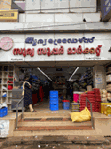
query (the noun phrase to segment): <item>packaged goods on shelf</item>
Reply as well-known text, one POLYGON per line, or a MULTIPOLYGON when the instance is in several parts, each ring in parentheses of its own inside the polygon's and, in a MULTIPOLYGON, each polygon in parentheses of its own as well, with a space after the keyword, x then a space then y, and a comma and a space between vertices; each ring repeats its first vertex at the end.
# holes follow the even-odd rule
POLYGON ((107 83, 109 81, 111 81, 111 75, 107 75, 106 78, 107 83))
POLYGON ((107 103, 107 98, 101 98, 101 100, 103 103, 107 103))
POLYGON ((111 71, 111 67, 108 67, 108 71, 111 71))
POLYGON ((87 91, 92 91, 92 86, 90 85, 87 86, 87 91))

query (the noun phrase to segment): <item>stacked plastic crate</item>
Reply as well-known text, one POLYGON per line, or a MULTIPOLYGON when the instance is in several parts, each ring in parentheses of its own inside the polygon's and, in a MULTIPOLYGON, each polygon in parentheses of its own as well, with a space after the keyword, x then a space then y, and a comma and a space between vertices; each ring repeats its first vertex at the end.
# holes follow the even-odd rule
POLYGON ((51 111, 55 111, 59 110, 59 101, 58 98, 59 100, 58 95, 58 91, 50 91, 50 109, 51 111))
POLYGON ((86 100, 87 94, 83 93, 85 94, 81 94, 80 97, 80 103, 79 101, 80 105, 80 111, 84 110, 84 109, 86 106, 86 100))
MULTIPOLYGON (((89 92, 86 93, 88 94, 81 94, 80 99, 80 111, 84 110, 84 109, 86 106, 86 98, 91 102, 92 106, 92 112, 95 112, 95 103, 96 105, 95 99, 95 95, 93 91, 89 91, 89 92)), ((91 111, 89 102, 87 102, 87 107, 89 111, 91 111)))
POLYGON ((95 108, 95 112, 100 112, 101 110, 101 101, 100 90, 98 88, 94 88, 95 95, 96 103, 95 108))
MULTIPOLYGON (((95 112, 96 99, 95 98, 95 92, 93 91, 88 91, 87 94, 88 100, 91 102, 92 106, 92 112, 95 112)), ((88 109, 91 111, 89 102, 87 102, 88 109)))

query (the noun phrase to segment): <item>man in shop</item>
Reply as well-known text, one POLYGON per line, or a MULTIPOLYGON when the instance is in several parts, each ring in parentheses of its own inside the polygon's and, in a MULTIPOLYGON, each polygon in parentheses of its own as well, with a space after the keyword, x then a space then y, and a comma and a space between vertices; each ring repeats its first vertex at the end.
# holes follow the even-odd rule
POLYGON ((80 86, 79 85, 79 81, 77 80, 75 80, 73 84, 73 91, 79 91, 80 86))

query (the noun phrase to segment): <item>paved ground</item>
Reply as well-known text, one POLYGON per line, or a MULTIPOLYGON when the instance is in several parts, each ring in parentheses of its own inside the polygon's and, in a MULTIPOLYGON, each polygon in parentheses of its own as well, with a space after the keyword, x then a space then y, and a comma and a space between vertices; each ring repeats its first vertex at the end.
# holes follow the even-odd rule
POLYGON ((4 139, 0 139, 0 149, 103 149, 108 148, 106 149, 111 149, 111 137, 93 136, 94 137, 90 136, 57 136, 54 137, 50 136, 36 136, 32 137, 24 137, 26 138, 19 137, 15 138, 15 137, 4 139))

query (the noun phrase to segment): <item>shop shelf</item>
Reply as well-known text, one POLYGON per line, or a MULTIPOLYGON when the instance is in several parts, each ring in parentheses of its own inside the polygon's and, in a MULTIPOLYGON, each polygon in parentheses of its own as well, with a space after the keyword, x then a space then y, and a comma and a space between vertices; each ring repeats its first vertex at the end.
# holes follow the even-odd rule
POLYGON ((107 71, 109 72, 106 72, 106 75, 111 73, 111 71, 107 71))

